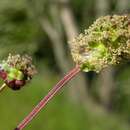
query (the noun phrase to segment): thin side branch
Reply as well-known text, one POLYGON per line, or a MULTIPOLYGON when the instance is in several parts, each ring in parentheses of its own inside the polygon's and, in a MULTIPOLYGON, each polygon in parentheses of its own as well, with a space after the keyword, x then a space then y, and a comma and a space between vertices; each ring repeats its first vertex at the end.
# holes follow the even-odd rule
POLYGON ((5 89, 7 85, 6 85, 4 82, 0 88, 0 92, 1 92, 5 89))

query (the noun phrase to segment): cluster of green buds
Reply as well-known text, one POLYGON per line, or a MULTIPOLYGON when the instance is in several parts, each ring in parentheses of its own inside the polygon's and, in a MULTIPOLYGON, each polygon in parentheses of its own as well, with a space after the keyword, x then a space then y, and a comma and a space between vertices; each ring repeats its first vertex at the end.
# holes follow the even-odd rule
POLYGON ((71 42, 70 43, 71 53, 74 60, 80 67, 81 69, 82 70, 86 72, 90 71, 94 71, 98 72, 109 65, 115 65, 121 63, 121 61, 127 60, 130 59, 130 20, 129 16, 125 15, 115 15, 111 16, 107 16, 101 17, 94 22, 89 28, 90 29, 85 30, 85 34, 81 34, 77 37, 71 42))
POLYGON ((32 64, 32 58, 26 55, 22 56, 18 55, 12 55, 10 53, 7 59, 8 60, 3 60, 1 64, 0 65, 0 76, 4 81, 7 86, 14 90, 18 90, 26 84, 26 82, 30 81, 33 76, 36 72, 35 66, 33 65, 32 64))

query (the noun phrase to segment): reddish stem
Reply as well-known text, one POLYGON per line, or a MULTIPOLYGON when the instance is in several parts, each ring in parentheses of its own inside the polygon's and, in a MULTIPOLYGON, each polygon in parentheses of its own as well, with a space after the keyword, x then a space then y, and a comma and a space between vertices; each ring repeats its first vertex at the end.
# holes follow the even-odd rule
POLYGON ((64 78, 60 80, 49 92, 39 103, 32 111, 32 112, 29 113, 29 115, 27 115, 23 121, 17 126, 18 127, 14 129, 17 130, 22 130, 35 116, 39 113, 42 108, 44 108, 47 103, 54 97, 56 93, 60 91, 61 88, 69 81, 74 77, 80 72, 80 68, 81 67, 77 66, 75 68, 70 71, 69 72, 68 74, 63 77, 64 78))

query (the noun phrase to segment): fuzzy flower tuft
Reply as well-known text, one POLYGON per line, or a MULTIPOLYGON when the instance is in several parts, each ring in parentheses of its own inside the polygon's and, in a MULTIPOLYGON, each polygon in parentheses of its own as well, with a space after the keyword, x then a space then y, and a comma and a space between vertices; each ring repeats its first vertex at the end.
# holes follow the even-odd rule
POLYGON ((130 59, 130 18, 126 15, 122 16, 118 15, 115 15, 111 16, 107 16, 101 17, 94 22, 89 28, 87 31, 86 29, 84 34, 81 34, 73 40, 70 44, 71 53, 73 58, 76 63, 76 64, 80 65, 80 66, 82 70, 87 72, 90 71, 94 71, 98 72, 109 65, 115 65, 121 63, 121 61, 127 60, 130 59))
POLYGON ((6 62, 8 65, 13 67, 17 69, 22 71, 28 78, 28 80, 31 78, 33 78, 31 77, 37 73, 35 66, 32 64, 32 58, 31 57, 27 55, 22 56, 18 55, 20 54, 14 55, 9 54, 9 55, 6 62))
POLYGON ((18 53, 18 55, 11 55, 10 53, 7 59, 8 60, 3 60, 2 64, 0 64, 0 76, 5 82, 8 86, 9 87, 13 89, 13 90, 17 90, 19 89, 27 83, 25 82, 27 82, 31 80, 33 76, 37 72, 35 67, 36 66, 32 65, 32 58, 26 55, 22 56, 21 57, 18 53))

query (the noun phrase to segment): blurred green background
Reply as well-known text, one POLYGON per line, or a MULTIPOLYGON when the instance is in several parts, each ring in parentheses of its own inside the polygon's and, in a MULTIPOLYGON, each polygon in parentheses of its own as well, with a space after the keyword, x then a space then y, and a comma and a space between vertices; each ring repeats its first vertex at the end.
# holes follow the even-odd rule
MULTIPOLYGON (((13 130, 16 126, 32 109, 56 82, 68 71, 74 66, 67 43, 84 30, 88 28, 97 17, 110 14, 128 14, 130 10, 130 0, 0 0, 0 59, 7 57, 8 53, 17 54, 15 53, 23 54, 27 53, 33 57, 34 63, 37 67, 38 73, 29 84, 19 91, 13 91, 7 88, 0 95, 0 130, 13 130)), ((24 130, 130 130, 130 77, 130 62, 114 68, 107 68, 99 74, 92 72, 86 74, 82 73, 69 83, 46 107, 24 130)))

